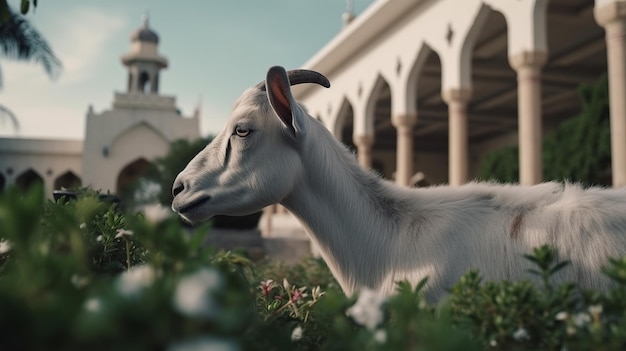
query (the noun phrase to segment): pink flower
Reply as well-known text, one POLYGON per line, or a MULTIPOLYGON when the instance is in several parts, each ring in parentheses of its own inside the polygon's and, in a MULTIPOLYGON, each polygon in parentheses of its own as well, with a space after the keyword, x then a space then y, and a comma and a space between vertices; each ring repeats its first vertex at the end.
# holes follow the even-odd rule
POLYGON ((307 296, 307 294, 303 291, 307 288, 305 287, 301 287, 303 288, 296 289, 295 288, 291 297, 291 301, 294 302, 295 302, 300 299, 307 296))
POLYGON ((260 284, 259 288, 262 292, 265 297, 269 296, 270 292, 276 285, 274 281, 270 279, 269 280, 263 281, 260 284))

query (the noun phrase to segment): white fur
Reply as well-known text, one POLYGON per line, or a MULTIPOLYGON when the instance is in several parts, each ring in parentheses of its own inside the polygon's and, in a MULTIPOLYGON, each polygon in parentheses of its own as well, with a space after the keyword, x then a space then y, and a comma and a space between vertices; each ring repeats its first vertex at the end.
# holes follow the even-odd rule
POLYGON ((609 280, 600 273, 608 258, 626 255, 626 189, 584 189, 572 184, 546 183, 534 186, 521 186, 472 183, 458 187, 439 187, 412 189, 397 186, 360 167, 354 156, 318 122, 307 114, 289 96, 296 132, 290 135, 290 126, 278 118, 263 91, 253 88, 246 91, 235 105, 227 126, 206 149, 196 156, 178 177, 174 187, 179 189, 172 206, 190 221, 202 221, 218 214, 243 214, 252 212, 274 203, 281 203, 300 219, 347 295, 364 286, 388 295, 394 290, 396 281, 406 279, 415 284, 428 275, 427 296, 433 300, 439 299, 468 269, 479 269, 486 280, 532 278, 526 271, 531 266, 521 256, 544 243, 558 248, 559 260, 570 260, 572 265, 556 276, 558 281, 576 281, 584 288, 607 288, 609 280), (252 133, 243 139, 235 134, 237 126, 249 128, 252 133), (184 206, 203 196, 211 197, 188 211, 184 206))

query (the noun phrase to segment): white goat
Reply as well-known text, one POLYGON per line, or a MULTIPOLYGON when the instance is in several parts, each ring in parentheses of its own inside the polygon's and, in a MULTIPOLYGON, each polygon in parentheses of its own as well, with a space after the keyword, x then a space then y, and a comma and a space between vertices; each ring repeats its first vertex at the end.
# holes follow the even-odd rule
POLYGON ((317 72, 301 70, 287 72, 281 67, 272 67, 265 81, 245 91, 236 103, 226 127, 178 176, 173 187, 173 209, 189 221, 198 222, 219 214, 244 215, 276 203, 282 204, 301 220, 346 294, 366 286, 387 295, 394 290, 396 281, 407 279, 414 284, 428 275, 427 298, 437 300, 469 269, 479 269, 486 280, 531 278, 526 271, 530 266, 521 256, 544 243, 557 247, 561 260, 570 260, 573 264, 558 275, 556 279, 579 282, 583 288, 605 288, 610 281, 600 273, 608 258, 626 255, 626 189, 613 190, 594 188, 584 190, 574 185, 550 183, 533 186, 515 186, 474 183, 458 187, 440 187, 412 189, 397 186, 361 168, 353 155, 295 101, 290 90, 290 84, 313 82, 329 87, 328 81, 317 72))

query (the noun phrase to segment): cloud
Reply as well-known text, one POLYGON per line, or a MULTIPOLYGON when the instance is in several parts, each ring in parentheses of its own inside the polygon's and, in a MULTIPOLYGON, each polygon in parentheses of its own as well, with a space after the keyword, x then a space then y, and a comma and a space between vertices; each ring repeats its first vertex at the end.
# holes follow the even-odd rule
MULTIPOLYGON (((98 63, 107 58, 108 47, 113 38, 119 38, 121 30, 127 27, 125 19, 112 13, 107 13, 101 9, 91 8, 76 8, 58 16, 48 23, 42 23, 38 28, 45 36, 63 65, 63 71, 59 80, 59 84, 71 84, 87 80, 95 75, 98 63)), ((5 82, 22 82, 27 81, 28 84, 41 84, 49 80, 40 67, 22 62, 2 61, 5 82)))
POLYGON ((124 18, 113 14, 108 14, 99 9, 91 9, 83 8, 75 11, 71 17, 74 21, 61 21, 59 30, 64 39, 58 42, 56 49, 60 58, 64 65, 64 73, 59 82, 67 84, 84 81, 94 76, 99 62, 103 59, 108 59, 107 55, 109 44, 113 38, 126 37, 120 32, 128 26, 124 18))
MULTIPOLYGON (((38 30, 42 32, 63 64, 63 70, 58 81, 52 81, 45 73, 42 67, 33 63, 3 60, 0 62, 3 75, 3 86, 1 103, 10 109, 16 114, 21 126, 20 137, 36 137, 45 136, 78 138, 82 136, 84 129, 84 116, 89 102, 107 104, 111 96, 101 96, 98 77, 105 66, 118 62, 117 51, 112 51, 110 47, 115 46, 114 39, 127 38, 122 31, 127 31, 126 19, 104 9, 82 7, 65 10, 61 13, 52 14, 48 21, 37 23, 38 30), (115 52, 115 62, 111 62, 115 52)), ((6 134, 6 128, 0 128, 0 134, 6 134)))

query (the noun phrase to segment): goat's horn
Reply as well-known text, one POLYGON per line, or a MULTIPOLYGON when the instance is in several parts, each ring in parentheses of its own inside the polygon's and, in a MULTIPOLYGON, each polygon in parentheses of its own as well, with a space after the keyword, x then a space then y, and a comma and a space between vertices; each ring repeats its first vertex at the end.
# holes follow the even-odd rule
MULTIPOLYGON (((293 70, 287 71, 287 73, 291 86, 304 83, 315 83, 328 88, 330 87, 330 82, 325 76, 318 72, 310 70, 302 69, 293 70)), ((266 82, 262 81, 255 86, 262 91, 266 91, 266 82)))

